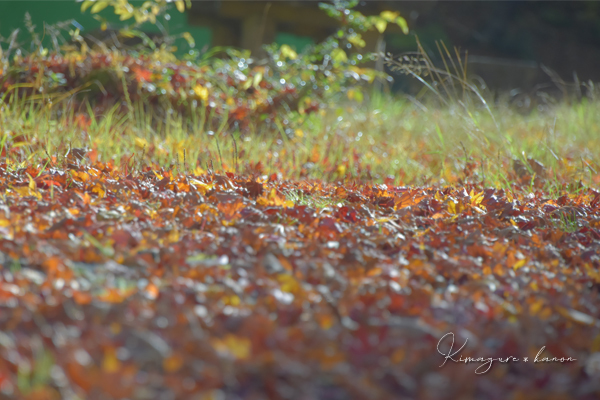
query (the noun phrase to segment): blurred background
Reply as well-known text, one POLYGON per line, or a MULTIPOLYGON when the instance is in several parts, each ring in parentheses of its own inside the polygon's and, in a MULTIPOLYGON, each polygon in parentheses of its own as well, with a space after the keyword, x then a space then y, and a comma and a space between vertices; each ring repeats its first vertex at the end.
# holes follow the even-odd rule
MULTIPOLYGON (((408 20, 410 35, 404 35, 398 27, 388 29, 383 36, 375 31, 365 36, 366 51, 385 51, 397 54, 416 50, 416 36, 434 61, 439 60, 436 41, 443 41, 449 49, 459 48, 463 58, 468 50, 468 71, 474 76, 479 76, 491 90, 507 91, 518 89, 526 91, 567 82, 600 81, 600 2, 594 1, 486 1, 482 2, 458 1, 362 1, 357 9, 366 15, 377 14, 384 10, 397 10, 408 20)), ((251 49, 255 56, 260 57, 262 44, 274 43, 288 44, 298 51, 325 38, 337 30, 336 22, 320 10, 317 1, 220 1, 194 1, 191 9, 182 14, 174 10, 162 19, 157 26, 144 26, 144 30, 155 37, 187 31, 194 37, 197 51, 206 51, 213 46, 232 46, 251 49)), ((123 26, 115 15, 105 9, 96 20, 90 13, 80 13, 80 4, 73 1, 34 1, 10 0, 0 2, 0 35, 6 38, 16 29, 26 32, 24 21, 25 12, 30 14, 32 23, 38 27, 73 18, 84 35, 100 37, 123 26), (100 31, 103 22, 110 28, 106 31, 100 31)), ((394 89, 410 91, 409 83, 397 78, 394 89)), ((189 51, 185 41, 176 42, 180 53, 189 51)))

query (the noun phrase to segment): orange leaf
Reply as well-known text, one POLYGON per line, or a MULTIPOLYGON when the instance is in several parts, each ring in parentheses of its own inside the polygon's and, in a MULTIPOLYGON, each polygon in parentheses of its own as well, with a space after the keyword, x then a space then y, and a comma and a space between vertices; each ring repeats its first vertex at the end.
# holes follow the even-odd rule
POLYGON ((77 291, 73 290, 73 298, 76 303, 80 305, 86 305, 92 302, 92 296, 87 292, 77 291))
POLYGON ((184 363, 184 359, 181 355, 177 353, 173 353, 173 354, 163 359, 163 368, 166 372, 170 373, 173 372, 177 372, 182 367, 184 363))
POLYGON ((232 356, 237 359, 243 360, 249 358, 251 351, 251 344, 250 340, 244 337, 240 337, 232 334, 228 334, 222 339, 215 338, 211 342, 216 351, 222 354, 232 356))
POLYGON ((59 269, 63 264, 63 263, 60 257, 56 256, 52 256, 44 261, 42 265, 47 269, 48 273, 53 273, 58 271, 59 269))
POLYGON ((105 350, 103 359, 102 364, 102 370, 107 373, 114 373, 119 371, 121 364, 116 355, 116 350, 111 347, 105 350))

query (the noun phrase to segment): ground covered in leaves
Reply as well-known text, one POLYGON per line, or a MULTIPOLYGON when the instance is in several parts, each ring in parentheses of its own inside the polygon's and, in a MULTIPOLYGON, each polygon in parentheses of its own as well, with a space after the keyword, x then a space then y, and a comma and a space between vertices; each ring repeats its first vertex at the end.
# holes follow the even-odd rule
POLYGON ((404 187, 364 184, 329 184, 318 181, 287 181, 277 177, 210 173, 199 176, 153 166, 135 169, 70 157, 62 164, 16 169, 0 164, 0 263, 0 397, 38 399, 315 399, 596 398, 600 392, 600 328, 598 302, 600 287, 600 194, 590 188, 552 198, 523 184, 506 191, 467 184, 462 187, 404 187), (482 363, 445 363, 437 347, 442 336, 454 332, 456 352, 468 337, 468 345, 454 357, 516 357, 521 361, 495 362, 486 374, 474 373, 482 363), (545 346, 540 358, 576 358, 576 362, 534 362, 534 357, 545 346))

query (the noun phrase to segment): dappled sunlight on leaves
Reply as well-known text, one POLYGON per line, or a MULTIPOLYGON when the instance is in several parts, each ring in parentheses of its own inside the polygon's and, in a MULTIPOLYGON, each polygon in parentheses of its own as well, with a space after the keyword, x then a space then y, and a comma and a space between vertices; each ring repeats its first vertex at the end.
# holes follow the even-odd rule
MULTIPOLYGON (((282 383, 269 372, 275 363, 295 393, 320 393, 332 384, 349 397, 388 398, 400 388, 413 399, 429 381, 418 375, 411 375, 412 385, 405 384, 388 374, 410 374, 419 363, 434 366, 441 364, 434 347, 442 333, 467 329, 475 340, 472 351, 496 357, 503 353, 529 354, 531 348, 546 344, 551 354, 586 360, 600 333, 600 322, 594 306, 599 284, 600 194, 590 189, 553 198, 516 184, 508 191, 468 184, 463 187, 397 187, 392 185, 340 184, 273 179, 259 180, 234 174, 186 175, 151 165, 138 170, 98 162, 61 169, 56 166, 31 175, 32 169, 9 170, 6 164, 0 165, 0 180, 6 189, 0 214, 0 300, 2 333, 18 346, 20 357, 32 357, 22 350, 30 340, 40 340, 73 389, 85 398, 119 375, 111 396, 126 396, 148 374, 164 373, 162 382, 148 390, 171 390, 179 399, 220 388, 225 373, 236 377, 235 390, 261 393, 252 380, 266 385, 282 383), (189 367, 201 359, 207 367, 191 374, 189 367)), ((539 367, 534 364, 503 371, 504 379, 516 380, 525 392, 547 393, 544 385, 538 387, 530 377, 543 372, 548 378, 569 373, 569 390, 576 394, 588 377, 565 365, 539 367)), ((456 366, 436 372, 456 381, 446 387, 459 392, 462 384, 482 391, 486 381, 456 374, 456 366)), ((7 360, 0 370, 10 380, 17 378, 17 365, 7 360)))

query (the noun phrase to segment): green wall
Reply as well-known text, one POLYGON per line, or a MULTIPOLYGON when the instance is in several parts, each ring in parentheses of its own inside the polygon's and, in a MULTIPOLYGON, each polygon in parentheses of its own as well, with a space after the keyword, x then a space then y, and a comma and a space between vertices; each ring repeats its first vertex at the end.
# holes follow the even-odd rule
MULTIPOLYGON (((37 31, 42 36, 44 23, 53 24, 62 21, 73 19, 84 28, 83 33, 99 29, 100 24, 88 10, 84 13, 80 12, 81 3, 77 3, 73 0, 46 1, 0 0, 0 35, 6 39, 15 29, 20 29, 19 38, 20 42, 24 44, 30 41, 30 37, 25 28, 24 20, 26 11, 30 14, 37 31)), ((211 40, 211 32, 208 28, 189 26, 186 15, 178 12, 173 6, 169 11, 170 20, 160 17, 160 21, 171 35, 188 31, 195 39, 197 49, 202 49, 205 45, 209 45, 211 40)), ((110 6, 98 14, 104 18, 111 24, 123 26, 124 22, 119 21, 118 17, 112 14, 110 6)), ((148 32, 159 31, 158 27, 146 23, 141 29, 148 32)), ((180 52, 189 50, 184 40, 177 43, 180 52)), ((135 5, 140 5, 143 1, 129 1, 135 5)), ((64 36, 68 40, 68 32, 64 36)), ((6 44, 2 44, 5 49, 6 44)))
POLYGON ((276 35, 275 39, 275 43, 279 45, 286 44, 293 48, 298 52, 301 52, 309 46, 315 43, 312 38, 303 36, 299 36, 287 33, 280 32, 276 35))
MULTIPOLYGON (((84 28, 82 34, 93 31, 100 28, 100 23, 88 10, 84 13, 80 12, 81 3, 77 3, 73 0, 35 0, 31 1, 17 0, 0 0, 0 35, 6 39, 16 29, 20 29, 19 42, 25 47, 30 41, 30 37, 25 28, 24 19, 27 12, 31 15, 32 21, 36 26, 36 30, 42 37, 44 24, 54 24, 58 22, 73 19, 84 28)), ((171 19, 167 20, 163 16, 159 20, 170 34, 178 34, 187 31, 192 35, 196 43, 196 49, 201 50, 211 43, 212 33, 209 28, 188 25, 186 14, 179 13, 173 5, 168 13, 171 19)), ((313 42, 310 38, 297 36, 285 33, 279 33, 276 38, 276 43, 289 45, 300 51, 313 42)), ((118 17, 113 14, 110 6, 98 14, 112 24, 122 26, 124 22, 119 21, 118 17)), ((176 42, 179 55, 190 49, 184 40, 176 42)), ((159 31, 158 27, 148 23, 141 27, 143 31, 150 32, 159 31)), ((142 5, 142 1, 131 1, 133 5, 142 5)), ((45 39, 44 43, 47 47, 51 43, 45 39)), ((65 31, 64 37, 68 40, 68 33, 65 31)), ((6 49, 7 43, 1 46, 6 49)))

